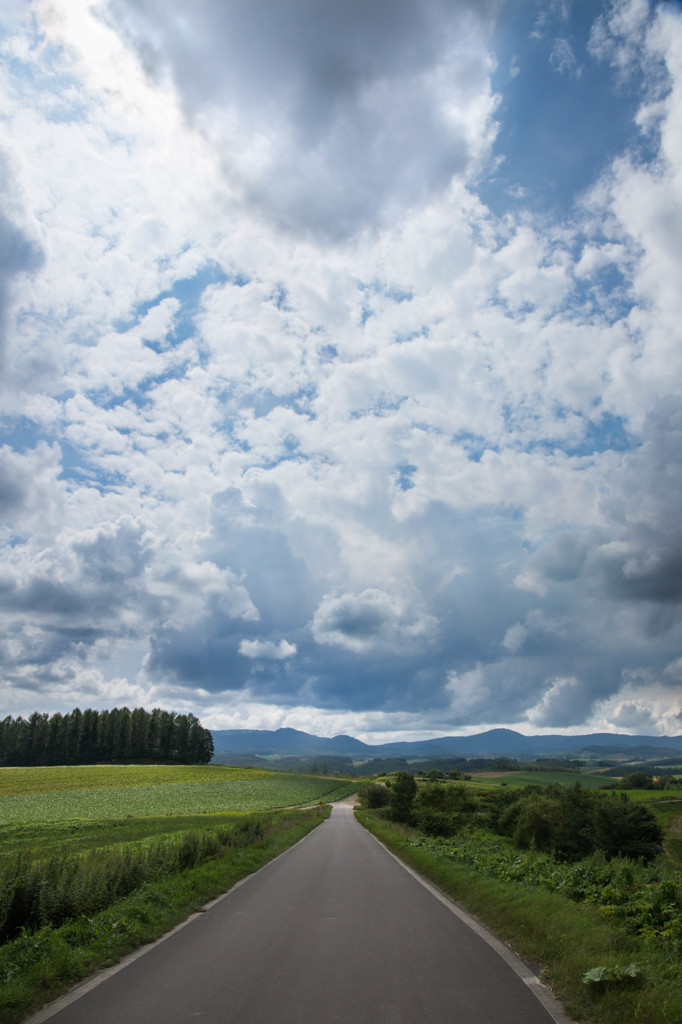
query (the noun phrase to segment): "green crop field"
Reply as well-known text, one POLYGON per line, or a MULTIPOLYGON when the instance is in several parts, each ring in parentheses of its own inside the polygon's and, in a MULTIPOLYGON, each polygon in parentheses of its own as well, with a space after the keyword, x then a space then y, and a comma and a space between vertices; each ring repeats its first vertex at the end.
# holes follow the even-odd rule
POLYGON ((272 773, 251 769, 206 765, 187 766, 161 765, 106 765, 0 768, 0 796, 34 793, 44 793, 90 789, 114 788, 209 781, 232 781, 250 778, 270 777, 272 773))
POLYGON ((613 780, 608 780, 597 774, 578 772, 522 771, 518 772, 493 773, 489 776, 478 773, 471 773, 472 781, 483 785, 494 786, 506 785, 511 786, 546 785, 557 783, 568 786, 572 786, 577 782, 586 789, 594 789, 601 788, 605 783, 613 780))
POLYGON ((643 789, 631 789, 623 790, 627 795, 629 800, 639 802, 646 802, 653 805, 658 804, 662 804, 682 800, 682 789, 657 790, 643 789))
POLYGON ((256 811, 280 807, 299 806, 323 800, 333 800, 350 791, 348 780, 215 766, 153 766, 102 766, 0 769, 0 826, 75 820, 84 821, 143 816, 207 814, 256 811))

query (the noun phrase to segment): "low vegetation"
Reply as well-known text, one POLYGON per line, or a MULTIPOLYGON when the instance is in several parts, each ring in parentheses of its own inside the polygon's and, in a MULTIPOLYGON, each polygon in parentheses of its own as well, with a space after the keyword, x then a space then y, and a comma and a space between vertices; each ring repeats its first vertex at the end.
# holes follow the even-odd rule
POLYGON ((247 811, 312 803, 324 799, 338 799, 355 789, 347 780, 291 775, 217 766, 194 767, 142 765, 138 766, 95 766, 43 769, 39 768, 7 769, 0 771, 0 826, 75 820, 97 820, 155 815, 185 815, 197 812, 212 813, 247 811))
MULTIPOLYGON (((384 784, 369 786, 360 797, 366 810, 358 811, 358 818, 404 859, 486 923, 524 958, 541 966, 546 979, 574 1019, 610 1024, 672 1024, 682 1020, 682 877, 680 864, 666 854, 671 838, 648 805, 623 792, 588 791, 576 786, 512 787, 480 787, 454 782, 417 782, 410 773, 397 773, 384 784)), ((670 813, 666 820, 675 827, 677 819, 670 813)))
POLYGON ((95 766, 0 769, 0 823, 4 824, 0 863, 0 1024, 14 1024, 81 978, 120 959, 126 952, 163 934, 194 911, 300 839, 330 812, 322 801, 341 798, 356 788, 347 779, 310 777, 213 766, 95 766))
POLYGON ((24 931, 38 929, 48 925, 57 927, 82 915, 91 916, 146 885, 177 874, 228 852, 263 839, 282 820, 272 816, 238 816, 230 823, 215 828, 185 831, 149 839, 94 848, 84 853, 62 849, 54 851, 46 857, 22 850, 0 866, 0 944, 15 938, 24 931))

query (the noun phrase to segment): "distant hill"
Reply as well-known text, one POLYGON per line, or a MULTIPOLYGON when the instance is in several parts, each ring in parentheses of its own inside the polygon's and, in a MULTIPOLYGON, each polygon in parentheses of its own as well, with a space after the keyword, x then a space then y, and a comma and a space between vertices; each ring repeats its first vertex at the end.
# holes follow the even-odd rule
POLYGON ((575 757, 584 756, 608 759, 620 756, 682 756, 682 736, 670 737, 599 733, 571 736, 558 734, 542 736, 526 736, 510 729, 495 729, 467 737, 445 736, 430 740, 370 745, 350 736, 321 737, 290 728, 273 730, 212 730, 216 756, 239 754, 316 756, 320 755, 377 758, 500 757, 535 759, 539 757, 575 757))
POLYGON ((281 728, 276 730, 212 730, 215 754, 242 753, 266 755, 270 754, 285 755, 312 756, 324 754, 331 755, 361 755, 374 756, 370 753, 374 748, 350 736, 340 735, 330 738, 320 737, 290 728, 281 728))

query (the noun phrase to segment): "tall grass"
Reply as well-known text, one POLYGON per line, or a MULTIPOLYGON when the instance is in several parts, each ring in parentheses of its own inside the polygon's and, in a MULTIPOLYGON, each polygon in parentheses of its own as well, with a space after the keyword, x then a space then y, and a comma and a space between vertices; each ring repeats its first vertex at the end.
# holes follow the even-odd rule
POLYGON ((405 841, 409 846, 425 848, 437 857, 468 864, 485 875, 518 884, 529 890, 545 889, 558 894, 575 903, 588 903, 599 907, 602 918, 624 926, 627 931, 659 944, 661 953, 674 959, 682 965, 682 874, 663 860, 645 865, 628 859, 616 858, 608 860, 599 852, 572 863, 558 862, 551 855, 534 851, 521 851, 506 838, 474 830, 444 840, 420 835, 405 841))
POLYGON ((252 816, 242 819, 230 828, 196 831, 139 843, 92 850, 82 855, 67 852, 53 853, 45 860, 23 852, 0 868, 0 943, 12 938, 24 930, 33 930, 49 925, 57 926, 78 916, 96 913, 146 884, 174 874, 222 854, 227 848, 244 846, 261 839, 273 822, 264 817, 252 816))

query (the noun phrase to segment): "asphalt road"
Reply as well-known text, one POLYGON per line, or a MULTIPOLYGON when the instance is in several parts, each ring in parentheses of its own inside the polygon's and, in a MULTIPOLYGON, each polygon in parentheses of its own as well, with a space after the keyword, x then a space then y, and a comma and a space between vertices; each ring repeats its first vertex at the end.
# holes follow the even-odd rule
POLYGON ((493 945, 469 926, 447 900, 440 899, 414 877, 355 821, 349 805, 335 807, 331 817, 302 841, 171 934, 96 984, 90 983, 31 1018, 33 1024, 49 1019, 51 1024, 289 1024, 544 1024, 568 1021, 524 966, 493 941, 493 945))

